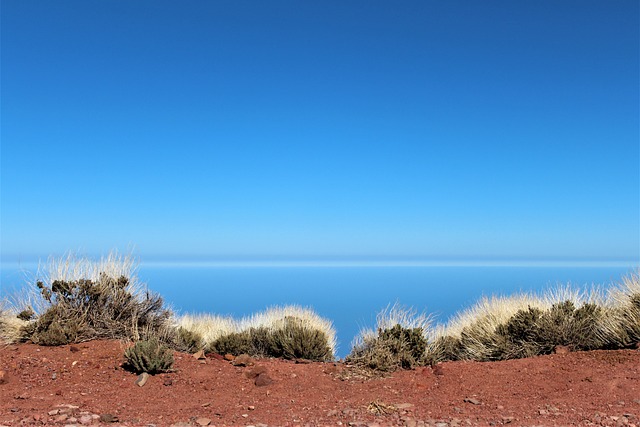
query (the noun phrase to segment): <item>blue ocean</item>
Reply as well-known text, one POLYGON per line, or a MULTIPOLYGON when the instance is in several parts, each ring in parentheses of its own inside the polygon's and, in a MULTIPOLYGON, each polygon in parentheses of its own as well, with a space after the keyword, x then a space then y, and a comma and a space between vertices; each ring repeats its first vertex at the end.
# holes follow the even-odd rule
MULTIPOLYGON (((396 303, 435 315, 438 322, 444 322, 455 313, 468 307, 483 296, 512 294, 518 292, 542 292, 550 287, 570 283, 577 286, 606 285, 618 282, 637 267, 631 265, 562 267, 558 266, 288 266, 231 266, 192 264, 142 264, 138 270, 138 277, 153 291, 160 293, 168 304, 179 313, 212 313, 237 317, 247 316, 271 306, 294 304, 313 308, 320 315, 332 320, 337 332, 339 344, 338 354, 342 357, 348 353, 353 339, 361 328, 375 326, 375 315, 390 304, 396 303)), ((18 289, 34 277, 35 265, 2 265, 0 277, 0 296, 8 295, 18 289)))

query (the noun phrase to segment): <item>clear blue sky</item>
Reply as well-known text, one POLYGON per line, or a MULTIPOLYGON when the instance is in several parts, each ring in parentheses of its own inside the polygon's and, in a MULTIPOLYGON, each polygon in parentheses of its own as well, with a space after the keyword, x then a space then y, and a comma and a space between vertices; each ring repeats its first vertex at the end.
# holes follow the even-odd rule
POLYGON ((319 258, 535 258, 640 259, 639 38, 639 4, 638 0, 598 1, 183 1, 7 0, 2 2, 1 256, 5 257, 57 254, 70 250, 94 254, 133 247, 140 257, 319 258))

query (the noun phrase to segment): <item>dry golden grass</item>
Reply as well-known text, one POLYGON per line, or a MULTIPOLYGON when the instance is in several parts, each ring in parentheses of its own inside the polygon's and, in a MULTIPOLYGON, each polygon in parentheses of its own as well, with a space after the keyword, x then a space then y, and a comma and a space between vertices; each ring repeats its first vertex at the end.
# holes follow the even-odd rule
POLYGON ((279 307, 277 306, 241 319, 237 319, 209 314, 189 314, 181 316, 177 320, 176 325, 197 334, 202 338, 204 347, 210 347, 220 338, 243 333, 253 330, 259 330, 279 333, 288 329, 287 319, 296 319, 297 326, 304 331, 320 331, 326 338, 326 345, 330 348, 332 355, 335 355, 337 346, 336 333, 331 321, 321 317, 311 309, 293 305, 279 307))

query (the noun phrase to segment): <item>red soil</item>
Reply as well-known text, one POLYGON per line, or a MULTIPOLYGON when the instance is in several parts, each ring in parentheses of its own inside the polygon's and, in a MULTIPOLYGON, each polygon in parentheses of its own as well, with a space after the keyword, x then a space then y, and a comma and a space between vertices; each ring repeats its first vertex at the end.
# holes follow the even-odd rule
POLYGON ((255 366, 240 367, 210 355, 203 361, 186 354, 176 353, 175 372, 152 376, 142 388, 135 384, 137 376, 122 369, 123 345, 116 341, 93 341, 74 346, 42 347, 30 344, 13 345, 0 348, 0 384, 0 425, 62 425, 82 422, 95 425, 192 425, 233 426, 264 425, 273 426, 406 425, 410 426, 501 425, 640 425, 640 350, 579 352, 500 362, 447 362, 436 367, 396 372, 384 378, 365 379, 352 376, 351 370, 341 363, 296 363, 292 361, 261 359, 255 360, 255 366), (257 366, 263 366, 274 382, 259 387, 246 374, 257 366), (376 401, 380 411, 389 410, 387 415, 374 415, 376 401))

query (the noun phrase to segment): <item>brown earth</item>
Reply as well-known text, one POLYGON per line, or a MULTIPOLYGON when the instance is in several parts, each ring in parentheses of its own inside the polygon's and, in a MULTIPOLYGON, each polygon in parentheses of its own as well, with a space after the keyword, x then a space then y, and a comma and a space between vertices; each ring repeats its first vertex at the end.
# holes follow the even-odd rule
POLYGON ((640 426, 640 350, 578 352, 499 362, 448 362, 437 366, 397 372, 383 378, 364 379, 343 363, 297 363, 293 361, 257 359, 252 366, 237 366, 213 354, 200 361, 189 354, 175 353, 175 372, 151 376, 142 388, 135 383, 139 376, 122 369, 124 344, 116 341, 93 341, 72 346, 42 347, 31 344, 10 345, 0 348, 0 425, 82 425, 171 426, 201 425, 222 426, 361 426, 392 425, 421 426, 510 425, 517 426, 579 425, 640 426))

